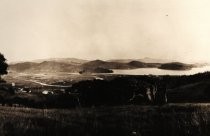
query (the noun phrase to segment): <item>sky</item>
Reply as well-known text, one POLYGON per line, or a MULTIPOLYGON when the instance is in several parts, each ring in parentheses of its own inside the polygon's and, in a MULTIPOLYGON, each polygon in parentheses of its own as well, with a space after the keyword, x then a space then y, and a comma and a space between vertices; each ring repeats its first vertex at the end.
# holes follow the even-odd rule
POLYGON ((0 0, 0 52, 3 53, 9 62, 31 60, 49 58, 69 58, 71 57, 85 59, 116 59, 141 58, 148 57, 153 58, 179 60, 183 62, 210 62, 210 0, 0 0))

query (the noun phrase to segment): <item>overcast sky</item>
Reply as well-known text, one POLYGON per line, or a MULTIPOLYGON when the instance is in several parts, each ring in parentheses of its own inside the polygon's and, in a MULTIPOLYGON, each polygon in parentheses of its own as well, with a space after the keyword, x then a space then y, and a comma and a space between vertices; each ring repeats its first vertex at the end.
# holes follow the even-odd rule
POLYGON ((58 58, 71 57, 87 59, 142 58, 146 57, 157 58, 163 58, 179 60, 187 62, 196 61, 210 61, 210 0, 0 0, 0 50, 10 62, 15 61, 30 60, 46 58, 58 58))

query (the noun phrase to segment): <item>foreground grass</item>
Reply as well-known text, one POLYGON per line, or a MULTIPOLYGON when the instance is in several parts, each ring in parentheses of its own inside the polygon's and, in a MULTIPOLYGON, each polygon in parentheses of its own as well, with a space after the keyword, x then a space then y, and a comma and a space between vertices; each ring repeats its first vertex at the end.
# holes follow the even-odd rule
POLYGON ((117 136, 154 136, 152 135, 161 136, 200 136, 198 135, 206 136, 210 136, 210 104, 169 104, 171 105, 159 106, 130 106, 110 107, 88 108, 81 108, 68 110, 62 109, 38 109, 24 108, 4 107, 0 107, 0 136, 47 136, 117 136))

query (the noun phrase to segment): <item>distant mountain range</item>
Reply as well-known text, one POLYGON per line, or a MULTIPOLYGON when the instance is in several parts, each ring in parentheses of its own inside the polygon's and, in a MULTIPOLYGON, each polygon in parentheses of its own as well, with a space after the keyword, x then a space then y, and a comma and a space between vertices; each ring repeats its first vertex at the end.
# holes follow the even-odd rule
POLYGON ((147 63, 164 63, 177 62, 176 60, 162 59, 157 59, 146 57, 145 58, 139 59, 120 59, 108 60, 108 62, 117 62, 124 63, 128 63, 132 61, 137 61, 147 63))
POLYGON ((11 63, 9 69, 10 71, 21 72, 31 72, 35 73, 46 72, 59 72, 78 73, 82 73, 80 74, 89 73, 110 73, 114 72, 111 70, 116 69, 126 69, 147 68, 157 68, 173 70, 188 70, 198 65, 193 65, 176 62, 171 62, 168 60, 161 60, 148 58, 140 59, 130 59, 122 60, 124 59, 114 60, 103 61, 101 60, 95 60, 91 61, 73 58, 65 58, 61 59, 61 58, 58 59, 54 58, 56 59, 51 59, 37 60, 29 62, 27 62, 11 63))
POLYGON ((49 62, 59 62, 64 63, 75 64, 79 64, 84 63, 89 61, 87 60, 80 59, 74 58, 52 58, 48 59, 40 59, 28 61, 23 61, 15 62, 11 62, 10 65, 21 63, 30 62, 36 63, 49 62))

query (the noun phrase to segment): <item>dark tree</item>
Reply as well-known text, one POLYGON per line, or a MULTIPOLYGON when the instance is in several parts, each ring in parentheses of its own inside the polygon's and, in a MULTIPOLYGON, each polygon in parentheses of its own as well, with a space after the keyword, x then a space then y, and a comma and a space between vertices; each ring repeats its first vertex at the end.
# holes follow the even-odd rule
POLYGON ((3 54, 0 53, 0 79, 2 74, 3 75, 4 75, 8 73, 7 71, 8 65, 6 62, 6 60, 3 54))

